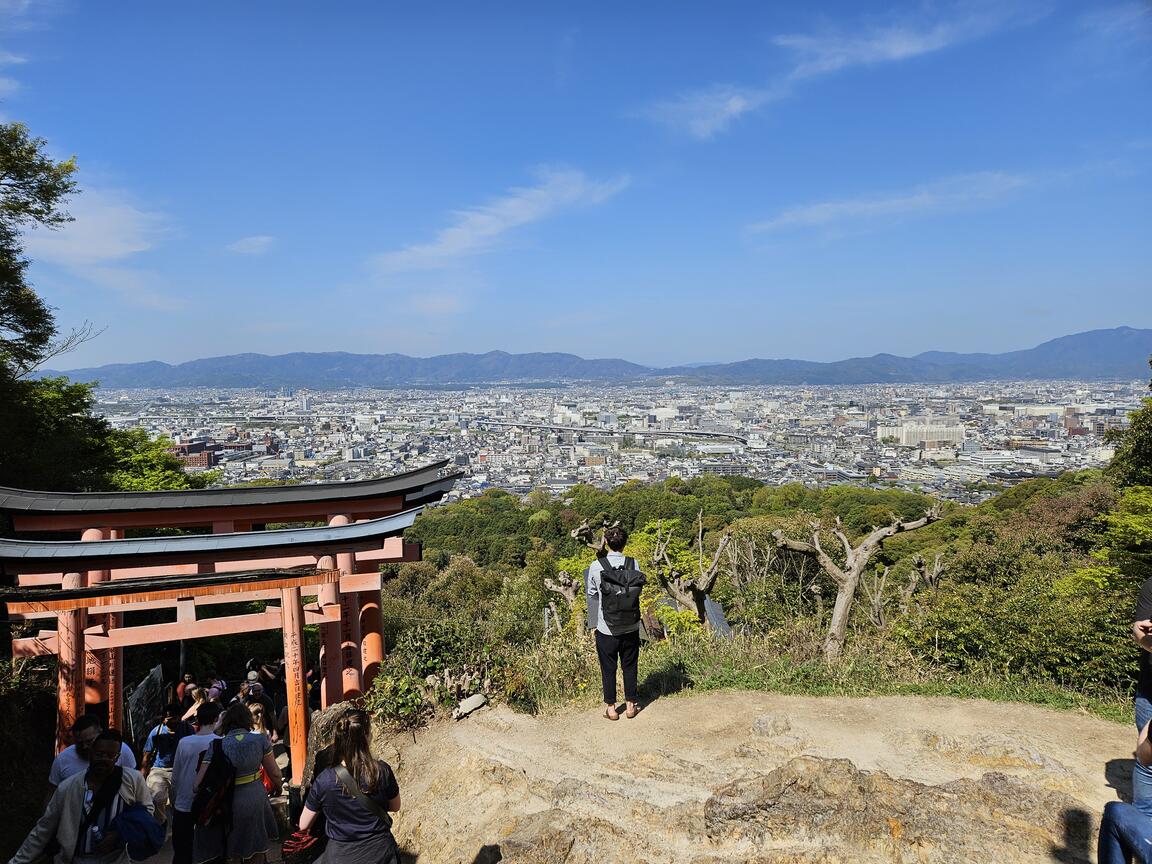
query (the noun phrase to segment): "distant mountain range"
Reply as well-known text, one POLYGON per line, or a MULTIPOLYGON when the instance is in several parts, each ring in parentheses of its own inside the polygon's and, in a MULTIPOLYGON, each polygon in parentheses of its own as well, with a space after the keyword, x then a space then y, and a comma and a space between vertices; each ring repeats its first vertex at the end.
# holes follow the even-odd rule
POLYGON ((1152 343, 1152 330, 1123 327, 1062 336, 1030 349, 997 354, 929 351, 909 358, 886 354, 824 363, 811 361, 751 359, 732 363, 698 364, 656 369, 617 359, 590 360, 564 353, 511 354, 500 351, 477 354, 460 353, 419 358, 399 354, 367 355, 338 352, 296 353, 273 356, 251 353, 203 359, 172 365, 156 361, 41 373, 45 375, 64 375, 76 381, 97 381, 104 388, 177 388, 208 387, 263 388, 296 387, 317 389, 490 384, 502 382, 581 381, 625 382, 672 378, 687 382, 723 384, 823 384, 934 383, 985 380, 1054 379, 1058 378, 1128 380, 1148 377, 1152 343))

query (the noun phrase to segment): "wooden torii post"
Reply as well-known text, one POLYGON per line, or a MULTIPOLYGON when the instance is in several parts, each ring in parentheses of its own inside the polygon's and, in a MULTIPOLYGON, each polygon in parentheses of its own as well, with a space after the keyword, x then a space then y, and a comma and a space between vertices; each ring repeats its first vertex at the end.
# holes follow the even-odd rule
MULTIPOLYGON (((58 654, 62 680, 83 667, 77 660, 74 645, 104 650, 278 628, 282 629, 288 703, 289 736, 293 770, 292 782, 299 786, 306 757, 308 720, 304 674, 303 625, 329 622, 339 607, 302 607, 301 590, 339 583, 339 571, 256 571, 246 573, 125 580, 117 584, 104 583, 60 589, 7 589, 0 594, 11 614, 30 620, 35 616, 54 615, 58 620, 57 630, 14 641, 14 652, 20 656, 58 654), (103 624, 79 631, 79 638, 62 624, 82 614, 92 617, 112 609, 127 611, 156 608, 158 603, 176 602, 176 622, 113 628, 103 624), (278 595, 280 606, 268 606, 263 612, 202 619, 197 617, 197 599, 250 596, 255 592, 278 595)), ((83 705, 79 691, 71 689, 62 693, 60 726, 83 705)))
POLYGON ((57 630, 13 641, 13 655, 58 654, 58 749, 65 746, 71 724, 90 704, 108 699, 110 723, 120 725, 123 717, 121 658, 123 648, 170 639, 183 639, 278 627, 284 629, 286 666, 292 653, 302 682, 305 665, 302 629, 304 623, 319 623, 325 655, 321 678, 324 705, 366 693, 383 659, 379 564, 420 560, 420 545, 403 542, 402 535, 424 504, 438 501, 453 485, 458 475, 443 476, 447 461, 391 477, 350 483, 153 493, 50 493, 0 488, 0 506, 17 532, 83 532, 81 541, 0 540, 0 573, 19 590, 45 588, 73 601, 60 607, 8 607, 11 621, 57 618, 57 630), (279 587, 245 584, 242 573, 303 567, 315 573, 335 573, 338 577, 279 587), (197 606, 252 601, 280 601, 262 613, 205 619, 196 617, 197 606), (177 620, 143 629, 122 627, 125 611, 174 608, 177 620), (128 529, 157 527, 210 528, 214 534, 133 539, 123 536, 128 529), (150 595, 159 576, 182 591, 187 578, 216 578, 192 595, 150 595), (319 523, 317 527, 252 532, 252 527, 279 521, 319 523), (120 596, 123 602, 80 604, 77 590, 86 596, 120 596), (314 607, 301 606, 301 595, 318 597, 314 607))

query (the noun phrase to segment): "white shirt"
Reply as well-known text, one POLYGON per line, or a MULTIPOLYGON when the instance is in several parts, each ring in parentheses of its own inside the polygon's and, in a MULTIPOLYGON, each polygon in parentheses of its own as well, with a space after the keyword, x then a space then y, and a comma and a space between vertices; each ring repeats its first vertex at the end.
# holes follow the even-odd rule
MULTIPOLYGON (((69 777, 87 770, 90 762, 77 754, 75 745, 70 745, 55 757, 50 770, 49 783, 54 786, 59 786, 61 782, 69 777)), ((138 766, 132 750, 126 743, 121 744, 121 754, 116 764, 125 768, 134 769, 138 766)))
POLYGON ((194 796, 193 788, 199 768, 200 756, 208 749, 212 742, 220 738, 214 729, 202 730, 197 734, 185 736, 179 743, 174 756, 171 783, 173 805, 175 810, 185 813, 191 812, 194 796))

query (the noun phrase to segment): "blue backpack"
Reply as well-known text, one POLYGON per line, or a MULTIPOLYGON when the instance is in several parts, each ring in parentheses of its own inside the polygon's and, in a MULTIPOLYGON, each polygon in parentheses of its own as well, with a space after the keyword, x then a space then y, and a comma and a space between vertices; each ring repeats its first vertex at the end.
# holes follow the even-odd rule
POLYGON ((124 842, 129 857, 134 861, 140 861, 155 856, 164 845, 166 830, 164 826, 158 823, 152 813, 142 804, 134 803, 125 807, 113 820, 112 827, 117 831, 124 842))

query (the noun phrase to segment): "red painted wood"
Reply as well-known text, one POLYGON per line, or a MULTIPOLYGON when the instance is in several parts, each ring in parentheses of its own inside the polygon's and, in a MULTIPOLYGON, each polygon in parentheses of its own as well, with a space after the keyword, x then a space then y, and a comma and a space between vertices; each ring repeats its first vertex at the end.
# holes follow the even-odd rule
MULTIPOLYGON (((273 503, 195 508, 178 508, 150 511, 109 511, 102 513, 29 514, 10 511, 15 531, 53 531, 82 530, 96 523, 103 528, 190 527, 211 527, 214 522, 229 521, 237 523, 260 524, 284 521, 299 521, 326 522, 332 503, 322 502, 273 503)), ((340 503, 341 510, 361 518, 376 518, 397 513, 404 509, 404 496, 388 496, 340 503)))

